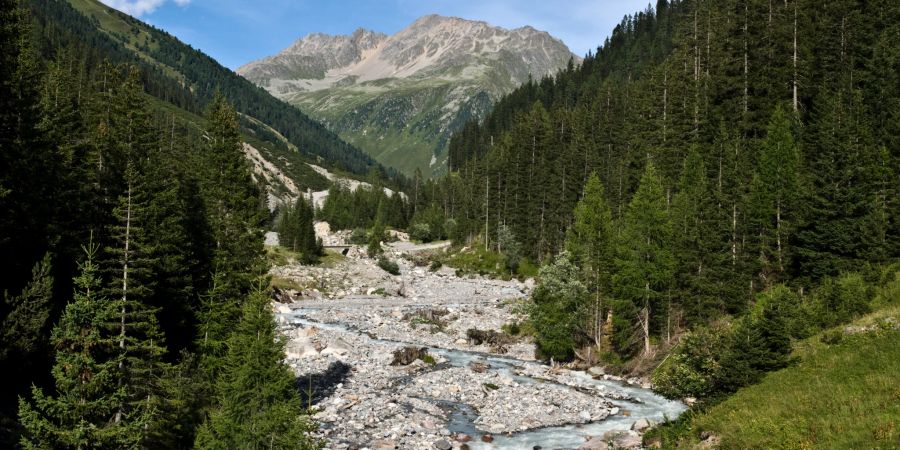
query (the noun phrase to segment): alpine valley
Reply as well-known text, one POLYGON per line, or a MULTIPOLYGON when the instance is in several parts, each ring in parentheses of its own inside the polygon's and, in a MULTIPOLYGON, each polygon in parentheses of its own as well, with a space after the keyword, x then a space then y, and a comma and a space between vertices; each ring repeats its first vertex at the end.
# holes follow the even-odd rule
POLYGON ((470 120, 483 118, 497 100, 531 78, 540 79, 581 61, 562 41, 529 26, 508 30, 483 22, 428 14, 392 36, 360 28, 348 36, 334 36, 318 33, 309 34, 278 54, 240 67, 238 73, 322 122, 348 142, 364 150, 380 162, 411 175, 418 168, 426 175, 444 173, 447 167, 447 146, 451 135, 470 120))

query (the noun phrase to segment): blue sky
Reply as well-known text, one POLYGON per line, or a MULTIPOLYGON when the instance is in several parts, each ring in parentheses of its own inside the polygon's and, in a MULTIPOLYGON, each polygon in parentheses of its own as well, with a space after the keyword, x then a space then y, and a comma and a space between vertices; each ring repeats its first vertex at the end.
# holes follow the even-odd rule
POLYGON ((105 3, 165 30, 215 58, 224 65, 233 69, 247 62, 277 53, 297 39, 313 32, 348 34, 360 27, 391 34, 407 26, 417 18, 432 13, 484 21, 507 28, 530 25, 563 40, 574 53, 581 55, 601 44, 622 17, 647 7, 647 0, 332 0, 100 0, 105 3))

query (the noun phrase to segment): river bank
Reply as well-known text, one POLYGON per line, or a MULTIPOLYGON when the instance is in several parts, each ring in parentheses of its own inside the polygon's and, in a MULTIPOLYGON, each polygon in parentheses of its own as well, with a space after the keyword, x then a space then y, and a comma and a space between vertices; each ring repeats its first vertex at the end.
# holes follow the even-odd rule
POLYGON ((629 430, 638 419, 659 420, 679 414, 684 407, 679 403, 668 402, 642 389, 533 361, 534 347, 528 340, 473 339, 471 328, 500 336, 503 325, 523 320, 522 303, 530 291, 531 283, 458 277, 448 268, 431 272, 395 255, 402 270, 399 276, 388 275, 366 258, 346 258, 328 268, 295 266, 273 268, 273 275, 297 281, 298 286, 319 286, 289 294, 292 302, 274 305, 282 331, 288 339, 287 362, 298 374, 299 384, 317 408, 316 419, 322 423, 321 435, 332 449, 443 448, 578 448, 591 437, 598 437, 611 430, 629 430), (392 365, 395 351, 408 347, 426 348, 428 356, 406 365, 392 365))

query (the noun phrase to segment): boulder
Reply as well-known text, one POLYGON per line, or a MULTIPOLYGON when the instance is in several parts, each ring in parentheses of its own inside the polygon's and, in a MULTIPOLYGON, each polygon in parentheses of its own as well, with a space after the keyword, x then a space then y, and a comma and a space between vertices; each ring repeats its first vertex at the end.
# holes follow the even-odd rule
POLYGON ((487 371, 490 367, 489 363, 485 360, 473 360, 469 365, 472 371, 476 373, 483 373, 487 371))
POLYGON ((592 367, 587 370, 588 374, 589 374, 595 377, 601 377, 605 375, 605 371, 603 367, 599 366, 595 366, 593 367, 592 367))
POLYGON ((415 361, 424 357, 427 353, 427 348, 423 347, 405 347, 393 352, 393 360, 390 365, 396 366, 397 365, 408 365, 415 361))
POLYGON ((394 450, 398 448, 398 445, 394 441, 387 439, 383 439, 372 442, 371 447, 372 450, 394 450))
POLYGON ((637 420, 632 424, 630 429, 637 432, 642 433, 646 431, 653 426, 653 422, 645 418, 642 418, 637 420))
POLYGON ((285 348, 285 355, 287 359, 299 359, 318 356, 318 352, 315 347, 314 343, 307 339, 301 338, 297 338, 288 343, 285 348))
POLYGON ((489 434, 486 434, 481 436, 481 441, 486 443, 490 443, 494 440, 493 436, 489 434))
POLYGON ((448 450, 452 449, 452 444, 446 440, 444 439, 440 439, 434 443, 434 447, 439 450, 448 450))
POLYGON ((578 446, 578 450, 608 450, 609 447, 606 441, 599 437, 593 437, 579 447, 578 446))
POLYGON ((605 442, 611 443, 611 449, 621 449, 623 450, 638 449, 642 447, 642 438, 640 434, 634 431, 628 430, 626 431, 614 430, 605 433, 602 438, 605 442))

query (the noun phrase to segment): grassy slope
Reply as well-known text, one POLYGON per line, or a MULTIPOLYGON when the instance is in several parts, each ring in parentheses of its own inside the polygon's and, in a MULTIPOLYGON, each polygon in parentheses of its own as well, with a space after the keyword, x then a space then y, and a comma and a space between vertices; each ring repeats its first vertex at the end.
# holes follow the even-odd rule
MULTIPOLYGON (((743 389, 719 404, 693 417, 690 423, 689 437, 677 444, 677 448, 693 448, 699 441, 699 434, 707 430, 721 437, 721 449, 900 449, 900 330, 847 335, 837 344, 822 343, 822 333, 796 344, 795 354, 801 358, 798 364, 767 375, 761 383, 743 389)), ((855 326, 871 325, 887 317, 900 318, 900 306, 895 302, 855 322, 855 326)), ((675 443, 668 443, 665 447, 676 447, 675 443)))
MULTIPOLYGON (((290 177, 302 191, 308 188, 315 190, 327 189, 331 183, 309 167, 307 163, 323 165, 334 172, 338 170, 320 157, 313 158, 302 153, 276 130, 246 115, 242 115, 246 120, 255 122, 269 130, 282 141, 277 142, 255 135, 248 129, 243 130, 243 139, 258 149, 263 156, 290 177)), ((157 47, 156 37, 141 23, 132 24, 125 21, 121 15, 113 13, 109 8, 93 0, 68 0, 73 7, 84 15, 96 19, 99 29, 137 55, 142 59, 162 69, 166 75, 181 82, 187 82, 184 76, 176 69, 159 62, 141 49, 141 44, 152 50, 157 47)), ((203 127, 205 122, 203 118, 160 99, 149 97, 153 107, 174 114, 181 120, 203 127)), ((283 186, 273 186, 276 192, 284 192, 283 186)), ((351 174, 350 178, 362 178, 357 174, 351 174)))

